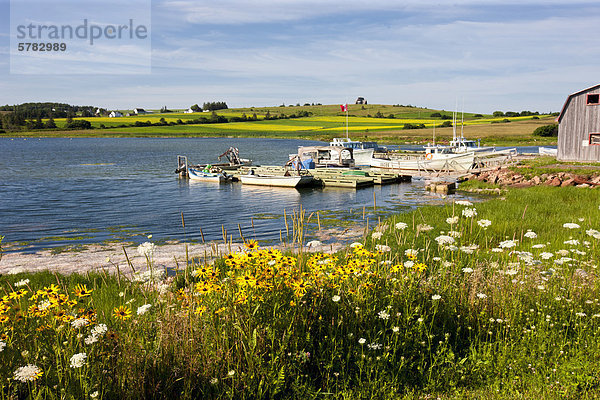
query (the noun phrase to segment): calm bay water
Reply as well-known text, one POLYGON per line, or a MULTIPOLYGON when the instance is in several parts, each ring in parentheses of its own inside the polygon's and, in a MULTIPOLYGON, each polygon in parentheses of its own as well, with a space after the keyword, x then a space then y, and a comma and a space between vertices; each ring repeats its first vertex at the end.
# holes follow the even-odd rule
POLYGON ((36 139, 0 138, 0 234, 5 236, 4 242, 21 243, 11 248, 31 251, 69 245, 118 240, 145 241, 148 234, 153 234, 153 241, 170 240, 201 240, 200 228, 207 241, 221 239, 223 226, 235 239, 239 239, 238 228, 240 223, 245 236, 262 241, 279 240, 281 230, 285 233, 284 210, 289 213, 302 207, 308 212, 321 211, 321 223, 339 226, 356 222, 364 223, 362 210, 365 205, 372 221, 396 211, 407 210, 421 204, 440 201, 439 197, 425 193, 422 182, 378 186, 357 190, 329 188, 302 189, 270 188, 243 186, 238 183, 220 185, 179 179, 175 173, 177 155, 186 155, 191 163, 218 162, 216 157, 230 146, 239 147, 241 157, 253 159, 255 164, 283 165, 291 152, 296 154, 298 145, 321 144, 312 141, 240 138, 193 138, 187 139, 125 138, 48 138, 36 139), (185 215, 186 228, 184 233, 181 222, 181 212, 185 215), (374 193, 378 212, 373 212, 374 193))

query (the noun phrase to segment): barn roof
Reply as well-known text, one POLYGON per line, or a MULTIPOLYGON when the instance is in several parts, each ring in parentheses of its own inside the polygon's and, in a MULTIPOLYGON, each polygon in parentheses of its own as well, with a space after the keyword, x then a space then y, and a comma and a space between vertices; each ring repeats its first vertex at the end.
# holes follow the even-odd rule
POLYGON ((564 104, 559 115, 556 120, 559 124, 563 116, 570 101, 573 97, 586 92, 592 90, 599 88, 600 88, 600 84, 599 84, 592 86, 569 95, 564 104))

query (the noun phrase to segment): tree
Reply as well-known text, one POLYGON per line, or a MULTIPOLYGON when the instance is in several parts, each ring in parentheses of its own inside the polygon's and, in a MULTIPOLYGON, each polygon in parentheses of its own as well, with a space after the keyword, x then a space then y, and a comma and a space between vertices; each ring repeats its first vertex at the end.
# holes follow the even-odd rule
POLYGON ((494 117, 501 117, 505 116, 504 112, 500 111, 494 111, 493 114, 494 117))
POLYGON ((200 112, 201 110, 201 109, 198 104, 195 104, 193 105, 189 108, 195 112, 200 112))
POLYGON ((68 113, 67 116, 66 121, 67 125, 73 122, 73 117, 71 113, 68 113))
POLYGON ((45 124, 45 128, 50 129, 52 129, 57 128, 57 127, 53 118, 51 116, 45 124))
POLYGON ((534 136, 547 137, 557 137, 558 135, 558 125, 556 124, 551 124, 553 125, 549 125, 541 126, 535 129, 533 133, 534 136))

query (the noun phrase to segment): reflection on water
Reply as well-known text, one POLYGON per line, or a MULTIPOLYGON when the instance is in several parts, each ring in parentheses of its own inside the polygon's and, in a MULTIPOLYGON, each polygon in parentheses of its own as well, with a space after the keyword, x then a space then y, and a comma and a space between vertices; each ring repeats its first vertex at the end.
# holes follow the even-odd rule
POLYGON ((24 141, 1 138, 0 146, 0 235, 6 235, 5 242, 30 242, 30 250, 73 244, 127 239, 136 242, 147 240, 145 235, 152 234, 154 240, 201 240, 200 229, 206 240, 221 240, 223 228, 237 240, 239 223, 245 236, 263 240, 279 240, 280 230, 285 231, 284 210, 288 215, 302 206, 309 213, 320 211, 321 223, 364 223, 362 217, 363 207, 372 221, 393 212, 406 210, 417 205, 437 202, 440 198, 425 194, 422 182, 377 186, 358 190, 338 188, 306 188, 296 189, 209 183, 178 179, 175 173, 177 155, 187 155, 191 162, 217 162, 216 157, 231 146, 239 147, 241 156, 254 159, 255 164, 284 165, 289 153, 295 153, 298 146, 320 143, 310 141, 242 138, 238 139, 225 138, 159 139, 80 138, 74 139, 56 138, 24 141), (185 233, 181 221, 181 212, 185 219, 185 233), (375 201, 378 210, 372 209, 375 201))

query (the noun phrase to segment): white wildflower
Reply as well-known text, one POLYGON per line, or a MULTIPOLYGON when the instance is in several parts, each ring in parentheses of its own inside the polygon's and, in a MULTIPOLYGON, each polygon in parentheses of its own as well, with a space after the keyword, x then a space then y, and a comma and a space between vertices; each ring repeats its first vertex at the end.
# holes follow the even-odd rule
POLYGON ((5 342, 0 340, 0 352, 2 352, 6 346, 6 343, 5 342))
POLYGON ((439 300, 441 299, 441 295, 436 294, 431 296, 432 300, 439 300))
POLYGON ((71 323, 72 327, 77 328, 75 329, 81 328, 89 324, 89 321, 85 318, 80 318, 73 320, 71 323))
POLYGON ((338 295, 334 295, 332 298, 332 301, 335 302, 339 302, 341 299, 342 298, 338 295))
POLYGON ((386 245, 381 245, 379 244, 375 246, 376 251, 383 252, 387 252, 391 251, 391 249, 390 247, 386 245))
POLYGON ((523 235, 528 238, 533 239, 537 238, 537 234, 534 232, 530 230, 529 230, 523 235))
POLYGON ((440 246, 449 244, 453 244, 455 241, 455 239, 453 237, 444 235, 440 235, 434 239, 440 246))
POLYGON ((555 255, 553 253, 547 252, 544 252, 540 253, 540 258, 546 260, 551 258, 555 255))
POLYGON ((213 377, 210 381, 210 382, 212 385, 216 385, 218 383, 218 379, 215 377, 213 377))
POLYGON ((471 206, 474 204, 467 200, 458 200, 460 201, 456 201, 455 204, 463 206, 471 206))
POLYGON ((433 230, 433 228, 431 225, 425 224, 421 224, 417 225, 417 231, 425 232, 433 230))
POLYGON ((359 344, 362 345, 366 343, 366 339, 364 338, 360 338, 358 341, 359 344))
POLYGON ((405 223, 403 222, 399 222, 395 224, 395 228, 399 230, 403 230, 407 228, 409 226, 405 223))
POLYGON ((509 269, 505 271, 506 274, 510 276, 516 275, 519 272, 515 269, 509 269))
POLYGON ((475 208, 467 208, 462 210, 462 214, 464 217, 471 218, 477 216, 477 212, 475 208))
POLYGON ((516 246, 517 242, 517 240, 508 240, 500 242, 499 247, 502 248, 511 248, 516 246))
POLYGON ((137 315, 143 315, 153 306, 150 304, 145 304, 137 308, 137 315))
POLYGON ((155 251, 156 245, 150 242, 146 242, 142 244, 140 244, 137 248, 137 253, 141 255, 147 257, 151 259, 155 251))
POLYGON ((359 247, 363 247, 363 245, 361 243, 357 242, 352 242, 354 243, 350 244, 350 248, 354 248, 352 249, 359 247))
POLYGON ((462 272, 465 273, 472 273, 473 271, 473 269, 469 267, 464 267, 463 269, 462 267, 462 272))
POLYGON ((394 333, 398 333, 400 329, 398 326, 394 326, 393 328, 392 326, 392 330, 394 333))
POLYGON ((385 320, 388 320, 390 316, 390 314, 384 310, 378 313, 378 318, 385 320))
POLYGON ((477 293, 477 297, 480 299, 484 299, 488 297, 485 293, 477 293))
POLYGON ((382 239, 380 238, 384 235, 383 234, 382 232, 373 232, 371 236, 372 236, 372 239, 377 240, 382 239))
POLYGON ((96 343, 98 340, 99 339, 97 335, 92 334, 88 336, 84 339, 84 343, 87 345, 90 345, 96 343))
POLYGON ((575 246, 580 244, 579 240, 575 239, 571 239, 571 240, 564 241, 564 244, 570 245, 574 245, 575 246))
POLYGON ((235 370, 230 370, 229 372, 228 370, 228 375, 229 377, 233 377, 235 374, 235 370))
POLYGON ((574 223, 566 223, 562 225, 564 226, 562 227, 569 229, 577 229, 581 227, 578 224, 574 223))
POLYGON ((535 249, 540 249, 546 247, 546 245, 544 244, 536 244, 531 247, 535 249))
POLYGON ((27 285, 30 281, 29 279, 22 279, 14 284, 15 287, 19 287, 27 285))
POLYGON ((404 252, 407 257, 417 257, 418 253, 418 250, 414 249, 406 249, 405 252, 404 252))
POLYGON ((503 249, 501 248, 492 248, 491 251, 496 253, 503 252, 503 249))
POLYGON ((453 217, 448 217, 446 220, 447 223, 451 225, 458 223, 459 219, 458 215, 453 217))
POLYGON ((86 353, 77 353, 70 358, 70 367, 73 368, 79 368, 83 367, 86 363, 87 355, 86 353))
POLYGON ((104 324, 99 324, 92 328, 91 332, 93 335, 100 336, 104 335, 108 330, 107 326, 104 324))
POLYGON ((19 367, 14 373, 14 379, 22 382, 33 381, 42 375, 42 370, 34 364, 29 364, 23 367, 19 367))
POLYGON ((473 254, 475 250, 479 249, 478 248, 478 245, 472 244, 471 245, 463 246, 460 247, 460 250, 465 253, 468 254, 473 254))
POLYGON ((458 231, 450 231, 448 232, 448 236, 450 236, 456 238, 460 238, 462 235, 462 233, 458 231))
POLYGON ((486 219, 480 219, 482 220, 478 220, 477 223, 479 226, 485 229, 491 225, 491 221, 486 219))

